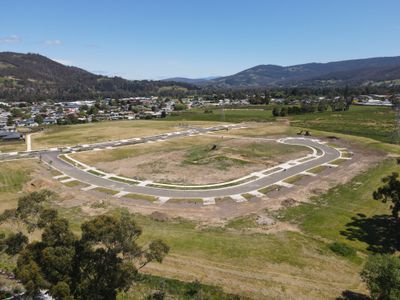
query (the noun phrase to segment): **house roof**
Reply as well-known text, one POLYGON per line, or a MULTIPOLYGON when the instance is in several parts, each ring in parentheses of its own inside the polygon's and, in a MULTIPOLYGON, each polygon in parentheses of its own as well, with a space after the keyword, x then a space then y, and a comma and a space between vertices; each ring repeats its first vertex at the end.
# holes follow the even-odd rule
POLYGON ((21 134, 17 132, 10 132, 9 134, 1 138, 4 140, 19 139, 21 138, 21 134))

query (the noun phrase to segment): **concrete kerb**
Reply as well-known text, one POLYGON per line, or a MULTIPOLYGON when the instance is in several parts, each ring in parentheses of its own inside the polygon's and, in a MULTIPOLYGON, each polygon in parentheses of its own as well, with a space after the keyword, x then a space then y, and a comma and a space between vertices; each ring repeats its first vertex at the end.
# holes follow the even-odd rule
POLYGON ((245 198, 240 194, 235 194, 237 195, 230 195, 230 196, 234 201, 239 203, 242 202, 247 202, 247 199, 245 198))
POLYGON ((275 184, 283 187, 290 188, 294 187, 294 185, 283 181, 278 181, 280 182, 276 182, 275 184))
MULTIPOLYGON (((278 168, 285 170, 300 164, 316 159, 325 154, 323 150, 321 155, 317 155, 317 150, 310 146, 304 145, 300 145, 309 148, 314 152, 308 155, 267 169, 252 173, 242 177, 229 181, 215 184, 199 185, 179 185, 163 183, 154 182, 150 180, 140 181, 131 179, 127 177, 111 174, 98 170, 94 167, 89 166, 77 160, 72 158, 65 154, 65 156, 73 161, 79 165, 87 167, 84 171, 94 170, 100 173, 105 176, 103 178, 109 179, 113 177, 123 180, 137 182, 139 186, 145 186, 149 184, 154 184, 161 187, 168 188, 191 189, 196 190, 196 188, 200 189, 209 188, 222 189, 226 188, 226 184, 230 186, 228 187, 244 185, 264 177, 270 176, 274 174, 283 171, 278 168), (262 174, 274 169, 279 169, 275 172, 269 173, 268 175, 262 174), (252 177, 257 177, 256 179, 247 181, 245 181, 252 177), (312 157, 306 161, 301 162, 303 159, 312 157)), ((296 139, 289 137, 287 138, 282 138, 277 140, 277 142, 286 144, 285 141, 287 140, 296 139)))
MULTIPOLYGON (((243 196, 239 195, 232 195, 234 196, 228 195, 232 198, 236 198, 234 200, 238 202, 242 202, 247 201, 243 196)), ((159 197, 159 199, 158 203, 168 201, 169 197, 164 197, 159 197), (161 202, 160 199, 160 198, 161 198, 161 202)), ((256 194, 261 197, 265 196, 257 191, 254 192, 250 193, 251 194, 256 196, 256 194)), ((329 163, 331 162, 320 164, 334 167, 337 167, 337 165, 331 164, 329 163)), ((45 161, 43 161, 51 167, 63 173, 59 170, 50 164, 45 161)), ((95 186, 91 186, 90 183, 86 190, 89 190, 93 188, 95 188, 95 186)), ((207 205, 208 205, 212 204, 212 200, 206 200, 207 205)), ((288 187, 289 186, 294 186, 286 183, 280 184, 288 187)), ((302 145, 310 148, 313 149, 312 147, 306 145, 302 145)), ((323 153, 322 155, 318 155, 317 157, 323 156, 325 154, 323 153)), ((340 151, 335 148, 340 154, 341 154, 341 151, 340 151)), ((276 168, 280 169, 276 166, 272 168, 276 168)), ((292 139, 290 138, 285 138, 285 140, 288 139, 292 139)), ((106 179, 107 180, 113 181, 114 180, 106 179)), ((106 173, 99 171, 102 173, 106 174, 106 173)), ((324 152, 323 149, 319 149, 321 150, 324 152)), ((293 176, 287 176, 289 177, 287 178, 291 177, 293 176)), ((86 183, 88 182, 80 181, 86 183)), ((294 144, 296 143, 292 143, 290 144, 294 144)), ((123 177, 120 179, 124 179, 123 177)), ((278 184, 281 183, 280 181, 278 184)), ((311 154, 307 155, 310 156, 310 155, 311 154)), ((299 158, 302 159, 304 158, 299 158)), ((248 183, 250 182, 245 182, 248 183)))
POLYGON ((207 197, 209 198, 203 198, 203 205, 207 206, 208 205, 215 205, 215 198, 211 197, 207 197))
POLYGON ((161 205, 166 203, 170 198, 168 197, 158 197, 158 200, 153 203, 156 203, 161 205))

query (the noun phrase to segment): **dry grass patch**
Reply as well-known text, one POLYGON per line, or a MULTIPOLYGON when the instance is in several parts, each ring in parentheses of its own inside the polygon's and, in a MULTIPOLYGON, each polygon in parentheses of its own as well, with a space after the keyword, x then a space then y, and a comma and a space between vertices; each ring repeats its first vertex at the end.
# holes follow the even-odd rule
POLYGON ((266 195, 271 192, 274 191, 279 190, 280 188, 280 186, 276 185, 271 185, 269 186, 268 186, 257 191, 259 191, 259 192, 264 194, 266 195))
POLYGON ((19 161, 0 162, 0 213, 6 209, 15 208, 17 203, 16 201, 20 195, 18 194, 22 189, 24 184, 30 180, 31 176, 34 171, 38 166, 37 161, 33 160, 17 160, 19 161))
POLYGON ((339 165, 348 161, 349 160, 338 158, 340 159, 337 159, 329 163, 332 164, 339 165))
POLYGON ((203 199, 201 198, 172 198, 168 200, 167 203, 193 203, 198 204, 196 203, 203 204, 203 199))
POLYGON ((61 183, 65 186, 70 187, 85 187, 89 186, 89 185, 83 182, 76 180, 72 181, 68 181, 70 182, 61 183))
POLYGON ((154 196, 141 194, 135 194, 131 193, 126 195, 122 196, 125 198, 126 198, 138 200, 145 200, 153 202, 157 200, 158 200, 158 198, 154 196))
POLYGON ((303 178, 309 175, 299 174, 288 178, 283 181, 290 184, 293 184, 299 181, 303 178))
POLYGON ((26 151, 26 144, 22 142, 14 143, 6 143, 0 142, 0 153, 3 152, 15 152, 26 151))
POLYGON ((103 193, 110 195, 115 195, 119 192, 117 191, 116 191, 106 188, 102 187, 98 187, 92 190, 103 193))
POLYGON ((248 193, 247 193, 240 195, 246 199, 247 200, 251 200, 249 199, 255 198, 255 196, 248 193))
POLYGON ((327 166, 318 166, 316 167, 311 169, 306 172, 309 172, 315 174, 321 173, 322 172, 328 168, 327 166))
POLYGON ((290 128, 288 124, 283 122, 276 122, 272 123, 247 123, 243 124, 248 128, 240 129, 235 129, 221 132, 212 133, 216 135, 233 136, 259 137, 279 135, 287 135, 292 133, 290 128))
POLYGON ((136 120, 128 121, 119 121, 103 122, 64 126, 52 126, 44 131, 32 134, 32 145, 33 149, 43 149, 52 147, 71 146, 81 144, 94 143, 115 140, 154 135, 167 132, 187 130, 186 126, 207 127, 218 124, 214 122, 190 121, 191 122, 176 121, 150 120, 136 120))
POLYGON ((352 153, 348 152, 342 152, 341 155, 342 157, 349 158, 353 156, 352 153))

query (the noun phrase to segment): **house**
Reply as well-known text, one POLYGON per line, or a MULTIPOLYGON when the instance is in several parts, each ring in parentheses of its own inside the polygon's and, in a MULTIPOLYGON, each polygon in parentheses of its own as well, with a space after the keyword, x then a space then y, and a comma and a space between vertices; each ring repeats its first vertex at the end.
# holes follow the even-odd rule
POLYGON ((2 130, 10 132, 15 132, 16 130, 16 129, 15 125, 10 125, 12 126, 4 126, 2 129, 2 130))
POLYGON ((52 125, 57 124, 57 119, 55 118, 48 117, 44 119, 43 122, 44 125, 52 125))
POLYGON ((10 132, 6 131, 0 131, 0 139, 1 139, 6 136, 10 134, 10 132))
POLYGON ((22 139, 22 135, 18 132, 8 132, 8 134, 2 137, 0 137, 3 141, 13 141, 20 140, 22 139))
POLYGON ((27 119, 25 120, 21 120, 16 122, 16 125, 20 127, 36 127, 40 125, 32 119, 27 119))

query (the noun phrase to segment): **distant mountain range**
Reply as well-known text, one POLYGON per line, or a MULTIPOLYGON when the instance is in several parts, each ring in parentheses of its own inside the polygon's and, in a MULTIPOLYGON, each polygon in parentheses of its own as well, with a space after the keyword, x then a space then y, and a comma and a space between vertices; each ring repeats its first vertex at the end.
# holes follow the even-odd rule
POLYGON ((400 56, 351 60, 326 63, 311 63, 292 66, 264 65, 259 65, 230 76, 192 79, 186 78, 171 78, 159 81, 143 80, 127 80, 120 77, 109 77, 94 74, 79 68, 64 65, 38 54, 25 54, 10 52, 0 52, 0 99, 15 100, 31 100, 54 99, 59 100, 94 99, 100 97, 111 97, 120 98, 130 96, 159 95, 166 96, 182 96, 194 90, 205 89, 281 88, 292 87, 337 87, 347 85, 358 85, 395 80, 400 83, 400 56))
POLYGON ((168 82, 164 81, 134 80, 128 80, 118 77, 110 77, 97 75, 76 67, 66 66, 41 55, 37 54, 25 54, 10 52, 0 52, 0 99, 17 100, 30 100, 51 99, 68 100, 103 97, 115 97, 136 96, 164 93, 168 94, 181 93, 186 90, 195 89, 195 86, 185 83, 168 82))
POLYGON ((247 88, 303 86, 340 86, 348 84, 353 85, 360 84, 371 81, 383 81, 400 79, 400 56, 395 57, 386 57, 351 60, 323 63, 310 63, 291 66, 267 65, 259 65, 229 76, 215 78, 210 80, 179 78, 173 78, 169 79, 179 82, 188 82, 202 86, 218 88, 247 88))

